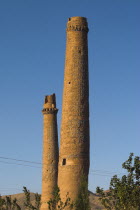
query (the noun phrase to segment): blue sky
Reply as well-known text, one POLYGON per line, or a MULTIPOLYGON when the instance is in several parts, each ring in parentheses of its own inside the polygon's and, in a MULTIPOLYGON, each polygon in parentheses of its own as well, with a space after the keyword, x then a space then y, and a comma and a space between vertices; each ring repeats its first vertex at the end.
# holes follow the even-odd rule
MULTIPOLYGON (((108 189, 110 179, 112 175, 123 173, 121 166, 122 162, 128 158, 130 152, 134 152, 135 155, 139 155, 140 141, 140 134, 139 130, 140 120, 140 96, 139 92, 140 88, 140 40, 139 42, 140 32, 139 22, 140 18, 140 0, 119 0, 115 1, 109 0, 88 0, 84 1, 78 0, 65 1, 29 0, 0 0, 0 7, 0 99, 0 137, 1 141, 0 150, 0 157, 4 157, 41 162, 42 156, 42 109, 45 95, 55 93, 57 97, 57 106, 59 110, 58 117, 58 126, 60 131, 64 66, 66 34, 65 33, 66 23, 69 17, 76 16, 80 16, 87 17, 89 25, 89 64, 90 86, 90 116, 91 150, 91 166, 89 178, 89 189, 93 191, 98 186, 108 189)), ((0 193, 3 194, 21 193, 23 186, 27 186, 32 192, 41 192, 41 170, 40 165, 33 167, 11 164, 13 161, 0 158, 0 193)))

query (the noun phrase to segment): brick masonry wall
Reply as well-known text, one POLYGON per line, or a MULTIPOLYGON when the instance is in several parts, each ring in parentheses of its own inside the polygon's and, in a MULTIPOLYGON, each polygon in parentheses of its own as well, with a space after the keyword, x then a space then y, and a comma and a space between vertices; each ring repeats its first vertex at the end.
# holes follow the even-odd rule
POLYGON ((55 94, 48 96, 45 97, 45 102, 44 107, 42 111, 43 113, 44 118, 43 141, 43 160, 42 179, 42 196, 41 200, 42 204, 41 206, 41 210, 47 210, 48 208, 47 200, 48 202, 53 196, 52 194, 57 184, 58 172, 58 143, 57 124, 57 111, 55 100, 55 94))
POLYGON ((87 36, 88 28, 86 18, 78 17, 73 17, 68 19, 67 28, 66 55, 65 62, 64 88, 63 93, 62 121, 61 128, 60 154, 59 161, 59 165, 58 184, 60 188, 61 196, 64 201, 65 198, 68 191, 70 196, 74 201, 78 194, 80 183, 80 178, 83 172, 87 178, 89 170, 89 92, 88 69, 88 55, 87 36))

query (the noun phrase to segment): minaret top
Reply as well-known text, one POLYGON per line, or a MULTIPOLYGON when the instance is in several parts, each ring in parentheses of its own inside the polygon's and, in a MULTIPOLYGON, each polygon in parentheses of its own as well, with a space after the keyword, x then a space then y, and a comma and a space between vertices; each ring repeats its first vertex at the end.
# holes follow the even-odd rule
POLYGON ((44 114, 57 114, 58 110, 56 107, 56 99, 55 94, 51 94, 53 95, 49 95, 45 96, 45 100, 42 112, 44 114))
POLYGON ((87 22, 87 18, 78 16, 73 16, 75 17, 71 17, 67 20, 70 21, 81 21, 79 22, 83 21, 81 22, 87 22))
POLYGON ((88 32, 88 26, 87 19, 85 17, 81 17, 77 16, 75 17, 71 17, 68 19, 67 26, 67 31, 84 31, 88 32))
POLYGON ((49 95, 45 96, 44 108, 56 108, 56 99, 55 94, 51 94, 53 95, 49 95))

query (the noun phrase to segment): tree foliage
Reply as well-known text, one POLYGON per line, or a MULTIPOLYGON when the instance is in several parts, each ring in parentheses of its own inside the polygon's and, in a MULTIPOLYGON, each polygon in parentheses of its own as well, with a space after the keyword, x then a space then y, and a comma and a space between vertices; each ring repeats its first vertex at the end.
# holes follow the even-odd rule
MULTIPOLYGON (((30 191, 25 187, 23 187, 23 191, 25 195, 25 199, 24 204, 25 209, 30 210, 38 210, 40 209, 41 199, 41 194, 40 196, 37 192, 34 196, 35 196, 35 202, 34 206, 31 202, 31 198, 30 191)), ((11 196, 7 196, 4 198, 3 199, 1 195, 0 198, 0 210, 21 210, 21 208, 19 204, 18 205, 17 200, 16 198, 12 199, 11 200, 11 196)))
POLYGON ((12 201, 11 196, 7 196, 4 198, 3 199, 0 195, 0 210, 21 210, 21 207, 18 205, 17 200, 16 198, 15 197, 12 201))
MULTIPOLYGON (((56 190, 55 188, 53 195, 53 198, 48 201, 49 202, 45 201, 48 203, 48 209, 51 210, 63 210, 69 208, 67 209, 73 210, 71 209, 78 210, 90 210, 89 201, 89 197, 87 180, 83 177, 82 176, 81 183, 81 184, 77 200, 74 202, 72 202, 68 194, 69 193, 67 193, 65 201, 62 201, 60 194, 60 191, 58 186, 56 186, 56 190)), ((33 204, 31 200, 31 194, 29 190, 25 187, 23 187, 23 191, 25 195, 24 208, 27 210, 39 210, 41 205, 41 194, 40 196, 37 192, 34 196, 35 196, 35 203, 33 204)), ((17 200, 16 198, 12 200, 10 196, 5 196, 7 197, 3 198, 0 196, 0 210, 21 210, 21 207, 18 205, 17 200)))
POLYGON ((55 188, 53 195, 53 199, 51 199, 47 202, 48 204, 48 206, 49 210, 59 210, 57 209, 61 210, 66 209, 68 207, 70 208, 68 209, 73 209, 74 206, 72 202, 71 204, 71 200, 68 195, 67 193, 66 198, 67 199, 63 202, 60 196, 60 190, 58 186, 56 186, 56 190, 55 188))
POLYGON ((78 209, 83 210, 88 210, 92 209, 90 207, 89 198, 88 183, 87 178, 83 175, 81 178, 81 183, 79 191, 78 197, 75 203, 75 210, 80 210, 78 209))
POLYGON ((90 210, 89 198, 88 185, 87 178, 83 175, 82 175, 80 183, 81 183, 79 190, 79 193, 77 198, 76 201, 71 201, 71 199, 67 193, 65 202, 64 200, 63 202, 60 195, 60 190, 58 186, 56 188, 53 194, 53 199, 51 199, 47 202, 48 204, 49 210, 61 210, 66 209, 83 210, 90 210))
POLYGON ((140 157, 136 156, 137 157, 132 157, 135 155, 132 153, 130 153, 128 160, 127 160, 122 164, 122 168, 126 169, 127 171, 127 175, 125 175, 120 178, 117 177, 117 175, 114 175, 110 182, 110 187, 108 192, 104 192, 103 188, 97 187, 96 191, 100 196, 101 203, 103 204, 106 209, 110 210, 114 209, 115 210, 140 210, 140 157))
POLYGON ((23 187, 23 191, 25 195, 25 200, 24 205, 26 209, 31 210, 39 210, 40 209, 41 201, 41 194, 40 196, 37 192, 35 195, 35 204, 34 206, 31 202, 31 198, 30 191, 25 187, 23 187))

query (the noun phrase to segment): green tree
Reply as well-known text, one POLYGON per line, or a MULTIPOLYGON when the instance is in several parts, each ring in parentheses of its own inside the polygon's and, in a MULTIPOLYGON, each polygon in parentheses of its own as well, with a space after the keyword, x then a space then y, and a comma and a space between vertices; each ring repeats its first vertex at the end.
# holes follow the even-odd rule
POLYGON ((21 207, 18 205, 17 200, 15 197, 12 202, 13 207, 12 210, 21 210, 21 207))
POLYGON ((12 201, 11 196, 6 196, 5 201, 6 210, 12 210, 12 201))
POLYGON ((48 204, 49 210, 61 210, 69 208, 69 209, 80 210, 88 210, 92 209, 90 207, 89 198, 88 185, 87 178, 83 175, 82 174, 80 183, 81 183, 78 196, 76 200, 77 201, 71 201, 70 197, 69 196, 67 192, 66 199, 64 202, 61 199, 60 194, 60 190, 58 186, 56 188, 53 194, 53 199, 51 199, 47 202, 48 204))
POLYGON ((29 189, 28 191, 26 187, 23 187, 23 191, 25 195, 25 200, 24 205, 26 209, 31 210, 39 210, 40 209, 41 201, 41 194, 40 196, 37 192, 35 195, 35 204, 34 206, 31 202, 31 197, 29 189))
POLYGON ((140 157, 136 156, 137 157, 132 157, 135 155, 132 153, 130 153, 128 160, 127 160, 122 164, 122 168, 126 169, 127 171, 127 175, 125 175, 120 178, 117 177, 117 175, 114 175, 110 182, 110 187, 108 192, 104 192, 103 188, 97 187, 96 191, 100 196, 100 198, 101 202, 106 209, 110 210, 114 209, 115 210, 140 210, 140 157))
POLYGON ((5 207, 5 198, 4 200, 0 194, 0 210, 5 210, 4 205, 5 207))
POLYGON ((91 208, 90 209, 89 196, 88 185, 87 178, 83 175, 81 178, 81 183, 79 191, 78 197, 75 203, 75 209, 78 210, 90 210, 91 208))
POLYGON ((0 195, 0 210, 21 210, 20 206, 18 205, 17 200, 16 198, 12 200, 11 197, 12 196, 7 196, 4 198, 3 199, 0 195))
POLYGON ((57 209, 61 210, 66 209, 68 207, 70 208, 68 209, 73 209, 74 205, 73 204, 68 196, 68 193, 66 196, 66 200, 63 202, 61 199, 60 194, 60 190, 58 186, 56 186, 56 190, 55 188, 53 195, 53 199, 51 199, 47 202, 48 204, 48 206, 49 210, 59 210, 57 209))

